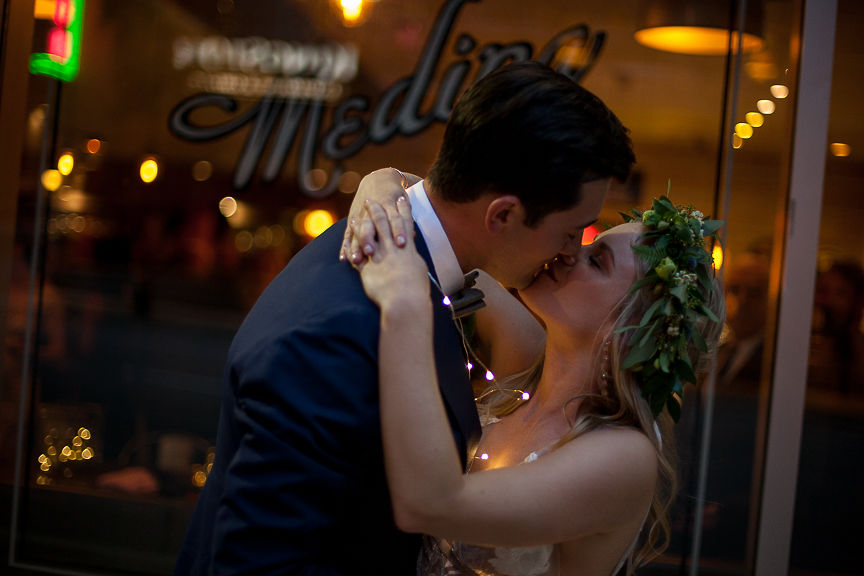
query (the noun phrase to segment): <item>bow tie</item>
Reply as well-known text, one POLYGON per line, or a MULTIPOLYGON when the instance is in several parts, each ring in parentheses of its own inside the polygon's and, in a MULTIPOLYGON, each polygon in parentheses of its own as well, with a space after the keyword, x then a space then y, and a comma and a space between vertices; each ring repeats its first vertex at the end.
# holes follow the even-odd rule
POLYGON ((465 283, 463 289, 450 296, 453 313, 456 318, 462 318, 471 314, 482 308, 487 304, 483 301, 484 295, 482 291, 474 287, 478 273, 476 270, 465 275, 465 283))

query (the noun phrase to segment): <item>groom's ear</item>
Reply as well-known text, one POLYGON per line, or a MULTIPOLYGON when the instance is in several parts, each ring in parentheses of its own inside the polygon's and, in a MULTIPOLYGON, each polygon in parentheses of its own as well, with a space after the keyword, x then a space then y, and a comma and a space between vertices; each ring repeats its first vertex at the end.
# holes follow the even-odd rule
POLYGON ((498 234, 508 227, 520 224, 524 221, 524 208, 519 198, 513 195, 496 196, 487 206, 484 223, 487 230, 493 234, 498 234))

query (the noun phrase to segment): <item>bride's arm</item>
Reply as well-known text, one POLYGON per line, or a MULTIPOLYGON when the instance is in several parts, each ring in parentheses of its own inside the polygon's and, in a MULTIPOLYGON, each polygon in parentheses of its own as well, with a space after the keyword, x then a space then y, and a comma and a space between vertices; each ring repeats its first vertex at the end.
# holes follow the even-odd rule
POLYGON ((479 271, 476 285, 484 294, 485 307, 476 312, 475 338, 473 343, 475 350, 499 378, 518 373, 534 365, 542 353, 545 340, 545 331, 542 326, 525 306, 496 280, 483 271, 479 271))
MULTIPOLYGON (((410 242, 403 250, 394 245, 384 209, 372 202, 368 207, 382 238, 375 251, 375 256, 360 268, 365 290, 381 309, 381 328, 379 350, 381 420, 386 470, 396 523, 404 531, 426 533, 478 544, 516 546, 558 542, 613 529, 624 524, 641 521, 651 497, 657 467, 652 445, 640 432, 623 429, 595 432, 577 439, 530 464, 464 475, 436 380, 432 336, 432 314, 424 265, 410 242)), ((410 218, 405 201, 399 203, 404 217, 410 218)))

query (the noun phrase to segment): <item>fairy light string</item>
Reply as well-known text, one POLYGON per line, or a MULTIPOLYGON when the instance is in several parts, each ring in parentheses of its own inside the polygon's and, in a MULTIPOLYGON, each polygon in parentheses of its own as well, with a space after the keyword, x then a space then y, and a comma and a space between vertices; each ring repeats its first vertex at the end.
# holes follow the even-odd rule
MULTIPOLYGON (((452 300, 446 295, 438 282, 431 272, 427 272, 432 283, 442 295, 441 303, 449 309, 453 321, 459 333, 466 363, 469 381, 472 377, 472 372, 476 364, 484 373, 484 377, 490 384, 485 390, 474 398, 476 404, 496 392, 513 394, 517 398, 523 401, 529 400, 531 396, 529 392, 519 389, 503 389, 498 386, 498 381, 494 373, 474 351, 467 338, 462 320, 456 313, 452 300)), ((481 451, 479 455, 474 456, 474 460, 488 461, 489 454, 481 451)))

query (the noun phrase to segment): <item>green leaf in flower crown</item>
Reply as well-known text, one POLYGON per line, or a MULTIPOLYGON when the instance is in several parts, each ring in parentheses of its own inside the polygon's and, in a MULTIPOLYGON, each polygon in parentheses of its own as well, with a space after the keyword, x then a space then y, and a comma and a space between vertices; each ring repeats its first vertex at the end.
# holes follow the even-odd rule
POLYGON ((687 285, 685 284, 680 284, 670 289, 670 294, 679 300, 682 304, 686 303, 687 285))
POLYGON ((703 235, 707 237, 713 235, 719 228, 723 226, 724 222, 719 220, 705 220, 702 225, 703 235))
POLYGON ((653 268, 659 264, 666 256, 665 247, 641 245, 637 245, 632 247, 633 252, 647 262, 649 268, 653 268))
POLYGON ((630 288, 628 293, 632 294, 643 287, 651 284, 657 281, 656 273, 652 272, 635 282, 630 288))
POLYGON ((701 303, 696 306, 703 314, 715 322, 719 322, 719 320, 715 314, 706 306, 701 303))
POLYGON ((646 326, 660 306, 664 304, 664 300, 658 299, 647 309, 642 318, 640 322, 639 326, 642 327, 646 326))
POLYGON ((658 328, 662 328, 663 324, 663 318, 657 318, 650 327, 645 333, 638 341, 638 346, 645 346, 656 347, 656 337, 651 339, 654 335, 658 328))
POLYGON ((664 350, 659 357, 660 369, 664 372, 669 373, 670 361, 669 354, 664 350))
POLYGON ((622 365, 622 369, 626 370, 649 359, 653 355, 655 348, 652 346, 637 346, 631 350, 622 365))
POLYGON ((655 211, 661 210, 663 211, 677 213, 677 210, 672 202, 665 196, 662 196, 654 200, 654 207, 655 211))
POLYGON ((696 382, 696 377, 691 365, 689 357, 686 355, 679 357, 675 364, 675 370, 679 373, 682 380, 695 384, 696 382))
POLYGON ((698 329, 693 329, 690 333, 690 337, 692 340, 695 347, 700 351, 704 353, 708 351, 707 345, 702 335, 698 329))

